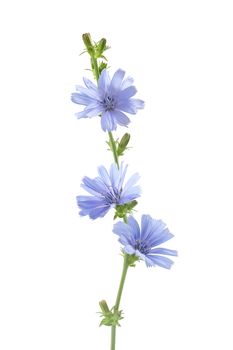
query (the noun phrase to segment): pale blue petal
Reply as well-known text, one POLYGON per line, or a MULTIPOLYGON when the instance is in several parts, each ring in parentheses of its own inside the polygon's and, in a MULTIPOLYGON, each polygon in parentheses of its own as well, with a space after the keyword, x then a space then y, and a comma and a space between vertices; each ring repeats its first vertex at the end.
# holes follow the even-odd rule
POLYGON ((116 129, 116 124, 110 113, 110 112, 106 111, 108 112, 103 113, 101 117, 101 126, 104 131, 111 131, 116 129))
POLYGON ((152 230, 153 226, 153 220, 150 215, 142 215, 141 222, 141 240, 144 241, 145 241, 147 237, 152 233, 150 232, 155 232, 152 230))
POLYGON ((137 109, 143 109, 145 106, 145 102, 139 99, 135 99, 134 98, 130 99, 130 104, 132 104, 132 106, 133 106, 137 109))
POLYGON ((104 204, 103 200, 100 198, 99 198, 92 196, 78 196, 76 197, 78 206, 82 209, 91 209, 97 207, 103 206, 104 204))
POLYGON ((96 192, 97 193, 103 193, 101 192, 106 191, 106 187, 98 178, 92 179, 91 179, 88 177, 84 177, 83 180, 83 187, 84 185, 87 191, 87 187, 88 188, 96 192))
POLYGON ((116 235, 121 236, 123 233, 125 236, 129 236, 129 228, 127 224, 123 222, 120 221, 115 224, 114 223, 113 229, 113 233, 118 234, 116 235))
POLYGON ((162 233, 161 232, 159 236, 151 237, 150 238, 149 243, 151 246, 151 247, 159 245, 169 240, 175 236, 166 228, 167 229, 164 229, 162 233))
POLYGON ((119 241, 124 245, 132 245, 135 243, 133 238, 131 234, 129 226, 126 223, 122 222, 117 222, 113 227, 113 233, 117 234, 119 237, 119 241))
POLYGON ((89 215, 91 219, 96 219, 100 217, 104 217, 107 213, 109 211, 110 207, 104 206, 106 207, 99 207, 94 209, 90 211, 89 215))
POLYGON ((103 94, 107 91, 110 85, 110 78, 108 73, 106 69, 104 69, 101 73, 101 74, 98 81, 98 86, 102 93, 103 94))
POLYGON ((118 98, 121 99, 126 100, 130 98, 136 94, 137 92, 136 88, 134 87, 136 86, 130 86, 125 89, 120 91, 118 95, 118 98))
POLYGON ((103 181, 107 186, 111 186, 111 183, 109 175, 105 167, 104 166, 100 166, 99 165, 98 170, 99 175, 103 181))
POLYGON ((101 105, 94 103, 90 103, 83 111, 76 113, 76 116, 79 118, 90 118, 98 116, 103 110, 103 107, 101 105))
POLYGON ((159 254, 163 255, 178 256, 178 252, 175 250, 173 250, 165 248, 153 248, 152 250, 151 248, 150 254, 159 254))
POLYGON ((125 245, 123 249, 124 251, 124 252, 130 255, 136 254, 135 253, 135 249, 130 245, 126 245, 126 247, 125 245))
MULTIPOLYGON (((170 259, 166 257, 162 256, 154 255, 147 255, 146 257, 146 261, 147 259, 149 263, 152 262, 154 266, 155 265, 157 265, 164 268, 169 269, 170 269, 174 262, 170 259)), ((148 266, 152 266, 152 265, 148 265, 148 266)), ((147 261, 146 262, 147 264, 147 261)))
POLYGON ((125 71, 121 70, 123 69, 118 69, 113 76, 112 81, 111 79, 110 89, 111 91, 115 91, 115 92, 120 90, 123 79, 125 75, 125 71))
POLYGON ((129 165, 124 166, 123 161, 120 166, 120 172, 119 176, 118 183, 116 183, 117 188, 120 190, 122 188, 124 181, 126 173, 128 166, 129 165))
POLYGON ((85 95, 78 93, 73 93, 72 92, 71 97, 72 102, 73 102, 77 104, 84 105, 89 105, 87 104, 92 103, 93 100, 89 97, 85 95))
POLYGON ((130 100, 128 101, 124 101, 125 100, 121 101, 118 101, 117 106, 118 110, 120 110, 127 113, 132 114, 133 114, 133 115, 137 113, 137 108, 133 106, 130 102, 130 100))
POLYGON ((76 90, 78 91, 85 96, 89 97, 90 98, 94 101, 94 100, 99 101, 100 101, 100 98, 97 89, 95 92, 95 90, 82 87, 83 86, 76 85, 76 90))
POLYGON ((113 163, 110 168, 110 176, 112 187, 117 188, 118 182, 117 184, 119 177, 119 171, 117 166, 116 163, 113 163))
POLYGON ((104 111, 103 107, 99 104, 91 104, 85 108, 84 112, 86 112, 86 114, 89 118, 97 116, 104 111))
POLYGON ((117 110, 113 111, 111 111, 111 114, 117 123, 118 124, 122 126, 126 126, 130 123, 130 119, 123 113, 117 110))
POLYGON ((135 253, 135 255, 139 257, 140 259, 145 260, 146 258, 147 257, 138 250, 136 250, 135 253))
POLYGON ((87 88, 91 89, 97 92, 98 91, 97 87, 92 81, 87 78, 84 77, 83 80, 87 88))
POLYGON ((134 236, 135 241, 139 239, 140 237, 140 230, 139 226, 137 222, 133 216, 129 216, 127 222, 130 227, 132 235, 134 236))
POLYGON ((132 85, 133 85, 134 81, 135 80, 131 77, 127 77, 127 79, 126 77, 122 83, 121 88, 123 90, 127 88, 132 85))
POLYGON ((75 116, 79 119, 84 118, 88 118, 88 117, 84 111, 76 113, 75 112, 75 116))
POLYGON ((128 189, 128 190, 121 194, 120 203, 120 204, 124 204, 128 202, 130 202, 135 199, 141 196, 141 190, 140 186, 135 186, 133 187, 128 189))
POLYGON ((129 189, 135 185, 140 178, 139 174, 137 173, 136 173, 132 175, 126 183, 123 190, 122 195, 124 195, 127 191, 129 189))

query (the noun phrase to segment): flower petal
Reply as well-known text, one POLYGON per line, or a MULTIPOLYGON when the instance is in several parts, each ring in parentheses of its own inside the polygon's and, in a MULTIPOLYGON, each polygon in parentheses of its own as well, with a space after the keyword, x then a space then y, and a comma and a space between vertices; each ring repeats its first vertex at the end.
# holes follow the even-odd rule
POLYGON ((125 89, 132 85, 133 85, 134 81, 135 80, 131 77, 128 77, 124 79, 121 86, 122 89, 125 89))
POLYGON ((94 89, 89 89, 79 85, 76 85, 76 90, 80 92, 82 94, 92 99, 93 100, 100 101, 100 97, 99 96, 98 91, 92 90, 94 89))
POLYGON ((130 119, 123 113, 117 110, 113 111, 111 111, 111 114, 117 123, 118 124, 122 126, 126 126, 130 123, 130 119))
POLYGON ((134 98, 130 99, 130 102, 132 106, 136 109, 143 109, 145 106, 145 102, 139 99, 135 99, 134 98))
POLYGON ((125 89, 120 91, 118 95, 118 98, 121 99, 126 100, 130 98, 136 94, 137 92, 136 88, 134 87, 136 86, 130 86, 125 89))
POLYGON ((93 101, 90 97, 87 96, 80 93, 73 93, 72 92, 71 97, 72 102, 73 102, 77 104, 83 105, 87 105, 93 101))
POLYGON ((128 219, 128 225, 130 226, 131 232, 135 239, 136 240, 138 240, 140 237, 140 229, 138 224, 136 220, 133 216, 129 216, 128 219))
POLYGON ((159 245, 169 240, 175 236, 167 229, 169 228, 165 228, 162 232, 158 233, 156 234, 158 235, 153 235, 148 241, 148 242, 151 246, 152 247, 159 245))
POLYGON ((103 206, 104 207, 99 207, 94 209, 90 211, 89 215, 91 219, 96 219, 100 217, 104 217, 107 213, 109 211, 110 207, 106 206, 105 207, 103 206))
POLYGON ((117 234, 119 237, 119 241, 124 245, 131 245, 131 247, 133 243, 131 234, 129 226, 126 223, 122 222, 117 222, 113 227, 113 233, 117 234))
POLYGON ((98 172, 100 177, 107 186, 111 186, 111 182, 110 177, 108 173, 108 172, 104 166, 99 166, 98 168, 98 172))
POLYGON ((90 177, 85 176, 82 181, 83 181, 83 186, 87 191, 91 193, 89 189, 90 189, 98 194, 101 194, 106 191, 106 187, 101 180, 97 178, 93 179, 88 178, 90 177))
POLYGON ((159 254, 163 255, 178 256, 178 252, 175 250, 173 250, 165 248, 153 248, 152 250, 151 248, 150 254, 159 254))
POLYGON ((92 81, 87 78, 83 77, 83 80, 87 88, 91 89, 97 92, 98 91, 97 87, 92 81))
POLYGON ((157 255, 147 255, 146 258, 146 264, 147 262, 148 266, 152 266, 157 265, 164 268, 168 269, 172 268, 170 267, 175 263, 172 260, 166 257, 157 255))
POLYGON ((124 252, 130 255, 136 254, 135 253, 135 249, 130 245, 126 245, 126 247, 125 245, 123 249, 124 251, 124 252))
POLYGON ((110 90, 113 91, 119 91, 119 90, 121 87, 122 82, 125 75, 125 71, 121 70, 123 69, 118 69, 113 76, 112 81, 111 79, 110 90))
POLYGON ((116 123, 110 113, 110 112, 106 111, 108 112, 104 112, 101 117, 101 126, 104 131, 111 131, 116 129, 116 123))
POLYGON ((111 183, 113 188, 117 187, 117 182, 119 178, 119 171, 117 166, 116 163, 113 163, 110 168, 110 175, 111 183))
POLYGON ((124 187, 122 195, 123 194, 125 194, 127 190, 134 186, 140 178, 140 175, 137 173, 134 174, 129 178, 124 187))
POLYGON ((106 69, 104 69, 101 73, 101 74, 98 80, 98 87, 101 91, 102 94, 104 94, 108 89, 110 85, 110 78, 108 73, 106 69))
POLYGON ((140 186, 134 186, 123 193, 121 194, 120 203, 120 204, 124 204, 130 202, 135 199, 141 196, 141 190, 140 186))

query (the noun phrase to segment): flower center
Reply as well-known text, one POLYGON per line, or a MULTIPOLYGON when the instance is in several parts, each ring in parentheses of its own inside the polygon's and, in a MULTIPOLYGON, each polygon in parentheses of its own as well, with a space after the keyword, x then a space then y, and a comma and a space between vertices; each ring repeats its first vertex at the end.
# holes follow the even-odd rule
POLYGON ((107 204, 111 205, 112 204, 118 204, 120 197, 121 193, 122 192, 117 189, 118 188, 113 187, 109 187, 107 192, 104 195, 105 199, 107 204))
POLYGON ((135 245, 134 247, 135 249, 140 251, 143 254, 148 254, 150 252, 151 248, 147 246, 148 245, 142 242, 140 241, 142 240, 137 240, 135 245))
POLYGON ((106 96, 105 97, 103 101, 103 104, 106 111, 109 111, 114 109, 115 107, 115 101, 113 97, 108 95, 106 96))

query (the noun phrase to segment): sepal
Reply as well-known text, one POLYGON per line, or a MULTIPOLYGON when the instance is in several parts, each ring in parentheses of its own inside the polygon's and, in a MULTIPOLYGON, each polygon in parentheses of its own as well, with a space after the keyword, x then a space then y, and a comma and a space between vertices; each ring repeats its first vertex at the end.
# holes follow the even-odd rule
POLYGON ((128 265, 131 267, 135 267, 136 265, 135 263, 138 261, 140 261, 140 258, 138 256, 134 255, 129 255, 128 253, 128 265))
POLYGON ((123 219, 127 217, 127 215, 131 214, 134 208, 134 207, 139 203, 135 200, 132 201, 121 205, 116 205, 115 210, 114 221, 117 218, 123 218, 123 219))

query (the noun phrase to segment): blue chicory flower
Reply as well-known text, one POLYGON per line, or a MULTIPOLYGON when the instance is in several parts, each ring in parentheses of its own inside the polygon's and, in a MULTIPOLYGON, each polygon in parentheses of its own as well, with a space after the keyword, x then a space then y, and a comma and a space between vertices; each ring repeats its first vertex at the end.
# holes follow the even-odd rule
POLYGON ((104 166, 100 166, 98 169, 99 176, 93 179, 86 176, 83 179, 83 183, 80 185, 92 196, 77 196, 77 204, 81 210, 79 214, 82 216, 89 215, 90 219, 95 219, 99 217, 104 217, 110 208, 130 202, 140 196, 140 187, 135 185, 139 178, 139 175, 136 173, 130 177, 124 186, 123 185, 127 169, 127 166, 124 166, 122 162, 119 169, 115 163, 111 165, 109 173, 104 166))
POLYGON ((106 69, 101 72, 98 82, 98 86, 97 86, 87 78, 83 78, 86 88, 80 86, 76 86, 77 92, 73 93, 71 97, 72 101, 75 103, 86 106, 84 110, 75 114, 79 118, 89 118, 101 115, 101 126, 104 131, 109 131, 116 130, 117 125, 127 126, 131 120, 123 113, 136 114, 138 109, 144 108, 144 101, 137 99, 131 97, 136 94, 137 90, 133 85, 133 80, 130 76, 124 80, 125 72, 119 68, 114 74, 111 80, 106 69))
POLYGON ((173 236, 168 229, 163 221, 159 220, 155 220, 148 215, 142 215, 141 222, 141 231, 137 222, 133 216, 129 216, 127 223, 121 222, 116 223, 113 228, 113 232, 119 236, 119 242, 124 246, 123 251, 128 254, 137 256, 140 259, 144 260, 147 266, 153 266, 157 265, 161 267, 169 269, 173 263, 173 261, 163 255, 177 256, 177 251, 164 248, 154 248, 157 246, 171 239, 173 236))

